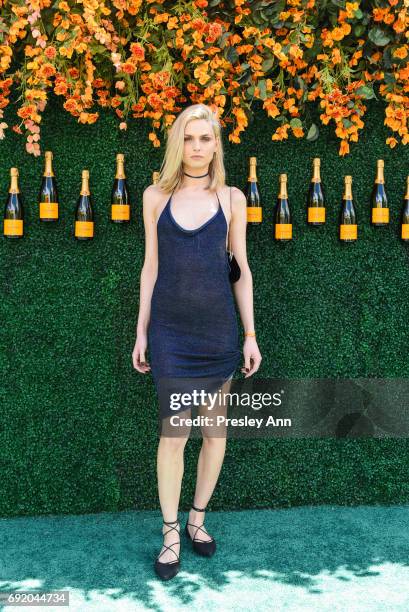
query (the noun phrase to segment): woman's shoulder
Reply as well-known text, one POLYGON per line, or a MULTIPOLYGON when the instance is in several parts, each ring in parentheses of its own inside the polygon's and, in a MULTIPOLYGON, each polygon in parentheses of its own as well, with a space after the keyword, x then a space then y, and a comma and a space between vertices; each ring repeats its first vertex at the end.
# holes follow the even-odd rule
POLYGON ((142 198, 142 202, 143 210, 147 212, 145 213, 156 220, 164 206, 169 196, 166 192, 159 188, 157 184, 152 184, 144 189, 142 198))
POLYGON ((143 195, 143 204, 148 210, 152 210, 154 211, 163 204, 167 200, 170 195, 170 191, 169 193, 163 190, 156 184, 152 184, 145 188, 143 195))
POLYGON ((167 195, 167 192, 166 192, 160 188, 158 184, 152 184, 145 188, 145 189, 143 193, 144 196, 145 194, 151 198, 157 199, 158 198, 162 198, 167 195))
POLYGON ((232 204, 237 203, 238 205, 242 204, 247 205, 247 202, 246 197, 242 190, 241 191, 238 187, 225 185, 225 189, 226 189, 229 196, 231 191, 231 196, 232 204))

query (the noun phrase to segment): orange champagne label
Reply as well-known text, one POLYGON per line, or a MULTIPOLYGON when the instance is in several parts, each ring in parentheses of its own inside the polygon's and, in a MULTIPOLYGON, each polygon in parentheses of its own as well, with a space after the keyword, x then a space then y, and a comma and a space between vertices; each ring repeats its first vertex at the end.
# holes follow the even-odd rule
POLYGON ((261 222, 262 220, 262 207, 247 206, 247 221, 250 222, 261 222))
POLYGON ((58 203, 50 202, 40 202, 40 218, 53 218, 58 219, 58 203))
POLYGON ((93 237, 94 233, 94 222, 92 221, 75 221, 75 236, 78 237, 93 237))
POLYGON ((340 227, 340 236, 341 240, 346 239, 357 239, 357 224, 341 224, 340 227))
POLYGON ((325 211, 326 211, 325 207, 308 207, 308 222, 325 222, 325 211))
POLYGON ((377 223, 377 222, 388 223, 389 221, 389 208, 380 208, 374 207, 376 208, 372 208, 372 222, 377 223))
POLYGON ((130 218, 130 205, 128 204, 121 205, 115 204, 114 203, 111 207, 111 219, 114 220, 129 220, 130 218))
POLYGON ((4 219, 4 235, 19 235, 17 236, 23 235, 23 220, 11 219, 4 219))
POLYGON ((409 239, 409 224, 402 224, 401 229, 401 238, 405 239, 409 239))
POLYGON ((292 224, 275 224, 275 238, 278 239, 287 239, 292 238, 292 224))

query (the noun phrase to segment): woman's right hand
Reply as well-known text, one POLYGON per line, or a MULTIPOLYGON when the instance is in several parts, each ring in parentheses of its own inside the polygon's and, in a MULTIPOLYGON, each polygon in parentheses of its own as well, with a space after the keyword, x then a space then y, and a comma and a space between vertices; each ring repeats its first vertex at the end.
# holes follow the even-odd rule
POLYGON ((148 345, 146 336, 138 335, 135 343, 132 355, 133 365, 138 372, 145 373, 149 372, 151 368, 149 364, 145 359, 145 353, 148 345))

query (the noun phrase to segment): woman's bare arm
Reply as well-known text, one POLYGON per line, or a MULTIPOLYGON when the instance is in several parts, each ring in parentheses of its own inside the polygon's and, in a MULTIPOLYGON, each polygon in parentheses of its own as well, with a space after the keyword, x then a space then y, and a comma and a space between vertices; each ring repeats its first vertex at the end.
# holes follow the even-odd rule
MULTIPOLYGON (((232 215, 230 223, 230 238, 232 251, 241 271, 239 280, 233 284, 233 292, 236 300, 245 333, 255 331, 254 322, 253 291, 253 283, 252 274, 247 259, 246 238, 247 216, 247 206, 246 197, 240 189, 234 187, 232 190, 232 215)), ((255 337, 245 336, 243 351, 245 363, 242 371, 246 370, 246 377, 250 376, 258 370, 262 358, 255 337)))
POLYGON ((141 372, 147 372, 150 368, 145 361, 145 353, 147 349, 147 335, 150 318, 151 302, 152 295, 158 272, 158 258, 156 216, 157 205, 159 198, 157 189, 153 184, 145 189, 143 196, 143 216, 145 232, 145 255, 140 277, 140 290, 139 311, 136 332, 136 340, 133 355, 133 363, 135 368, 141 372))

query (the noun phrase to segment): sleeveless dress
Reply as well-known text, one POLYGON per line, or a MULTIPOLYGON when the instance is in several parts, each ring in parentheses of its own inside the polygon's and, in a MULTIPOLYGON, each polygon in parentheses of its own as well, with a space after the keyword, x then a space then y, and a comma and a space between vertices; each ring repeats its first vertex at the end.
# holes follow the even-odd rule
MULTIPOLYGON (((158 276, 152 293, 148 340, 151 370, 156 388, 160 396, 162 380, 189 379, 193 383, 195 378, 205 391, 213 390, 233 375, 241 359, 237 321, 234 298, 229 277, 229 269, 226 252, 227 221, 217 193, 218 211, 200 227, 193 229, 182 228, 174 219, 171 208, 172 193, 157 221, 158 251, 158 276)), ((187 390, 181 383, 180 389, 187 390)))

